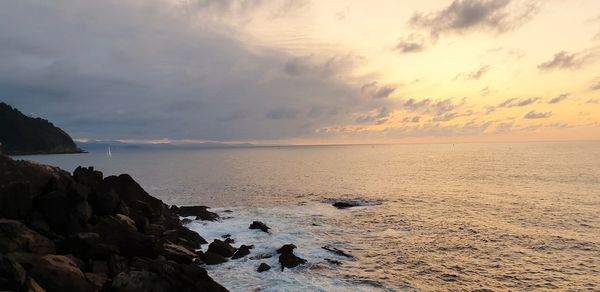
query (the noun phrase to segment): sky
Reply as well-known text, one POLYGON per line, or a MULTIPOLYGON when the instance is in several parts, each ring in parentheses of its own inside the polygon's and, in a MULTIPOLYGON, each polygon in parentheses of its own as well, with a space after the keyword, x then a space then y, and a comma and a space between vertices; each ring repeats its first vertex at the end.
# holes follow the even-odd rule
POLYGON ((596 0, 457 0, 453 1, 339 0, 157 0, 55 1, 9 0, 0 2, 0 99, 27 114, 46 118, 78 139, 184 143, 207 141, 306 144, 370 143, 438 143, 559 140, 600 140, 600 2, 596 0))

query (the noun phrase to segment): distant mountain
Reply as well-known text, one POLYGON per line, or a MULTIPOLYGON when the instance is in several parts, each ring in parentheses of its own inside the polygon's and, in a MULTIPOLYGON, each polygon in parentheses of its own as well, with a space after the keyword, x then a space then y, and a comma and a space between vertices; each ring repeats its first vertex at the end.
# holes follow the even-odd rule
POLYGON ((226 143, 214 142, 192 143, 185 144, 169 143, 159 143, 155 144, 145 143, 125 143, 120 141, 108 140, 88 140, 90 141, 80 142, 77 144, 82 148, 86 150, 106 149, 108 147, 115 149, 123 148, 134 149, 142 148, 147 149, 195 149, 218 148, 236 148, 255 147, 257 146, 249 143, 226 143))
POLYGON ((13 155, 41 154, 74 153, 83 152, 76 145, 72 139, 68 134, 45 119, 28 117, 6 103, 0 102, 0 152, 4 154, 13 155))

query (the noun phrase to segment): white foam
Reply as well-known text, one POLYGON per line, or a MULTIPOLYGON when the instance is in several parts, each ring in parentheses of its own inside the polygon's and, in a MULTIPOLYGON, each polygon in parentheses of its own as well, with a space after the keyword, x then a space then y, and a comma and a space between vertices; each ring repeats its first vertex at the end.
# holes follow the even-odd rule
POLYGON ((335 267, 326 262, 326 258, 343 262, 351 259, 336 255, 321 248, 325 245, 343 246, 344 243, 333 241, 329 234, 335 234, 337 227, 322 223, 335 216, 347 216, 347 213, 341 212, 329 205, 319 204, 314 205, 271 208, 258 208, 244 207, 229 209, 233 212, 224 212, 226 209, 210 209, 227 218, 217 222, 201 221, 195 221, 189 224, 189 228, 200 233, 209 243, 214 239, 222 239, 222 235, 229 234, 236 241, 233 245, 237 247, 242 244, 255 246, 249 255, 241 259, 231 260, 226 263, 205 267, 212 277, 227 288, 233 291, 259 290, 264 291, 364 291, 381 290, 371 285, 358 285, 354 282, 336 278, 335 267), (308 260, 308 264, 281 272, 277 251, 283 244, 293 243, 298 247, 293 253, 308 260), (271 228, 270 234, 257 230, 252 230, 247 227, 255 220, 261 221, 271 228), (262 261, 268 264, 273 268, 267 272, 259 273, 255 270, 262 261), (273 254, 271 258, 255 260, 249 258, 259 254, 273 254))

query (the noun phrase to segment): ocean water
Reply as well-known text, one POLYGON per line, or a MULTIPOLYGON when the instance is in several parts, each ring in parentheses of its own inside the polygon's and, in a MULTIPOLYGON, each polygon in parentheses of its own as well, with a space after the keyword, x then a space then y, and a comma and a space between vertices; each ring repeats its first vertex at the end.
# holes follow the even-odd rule
POLYGON ((600 142, 568 143, 461 144, 290 147, 184 150, 131 150, 112 149, 112 159, 103 152, 72 155, 52 155, 19 157, 57 166, 71 171, 78 165, 92 165, 107 174, 129 173, 150 193, 169 204, 212 206, 224 219, 218 222, 193 222, 188 225, 209 240, 229 233, 236 241, 234 245, 255 244, 251 254, 270 253, 287 242, 297 245, 296 254, 308 260, 307 265, 281 272, 276 256, 261 260, 242 259, 206 268, 215 279, 232 291, 347 291, 514 290, 600 290, 600 142), (331 201, 348 199, 366 202, 365 206, 339 210, 331 206, 331 201), (253 220, 263 221, 273 229, 271 235, 247 228, 253 220), (322 249, 326 244, 353 254, 354 260, 339 256, 322 249), (260 274, 255 271, 261 261, 270 264, 274 269, 260 274), (326 259, 340 261, 335 265, 326 259))

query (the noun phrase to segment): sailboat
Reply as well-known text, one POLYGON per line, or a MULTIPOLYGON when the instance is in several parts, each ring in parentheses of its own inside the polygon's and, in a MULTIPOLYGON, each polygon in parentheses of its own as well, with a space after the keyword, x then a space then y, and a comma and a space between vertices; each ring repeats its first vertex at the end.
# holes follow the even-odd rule
POLYGON ((108 146, 107 153, 107 157, 110 158, 112 157, 110 146, 108 146))

